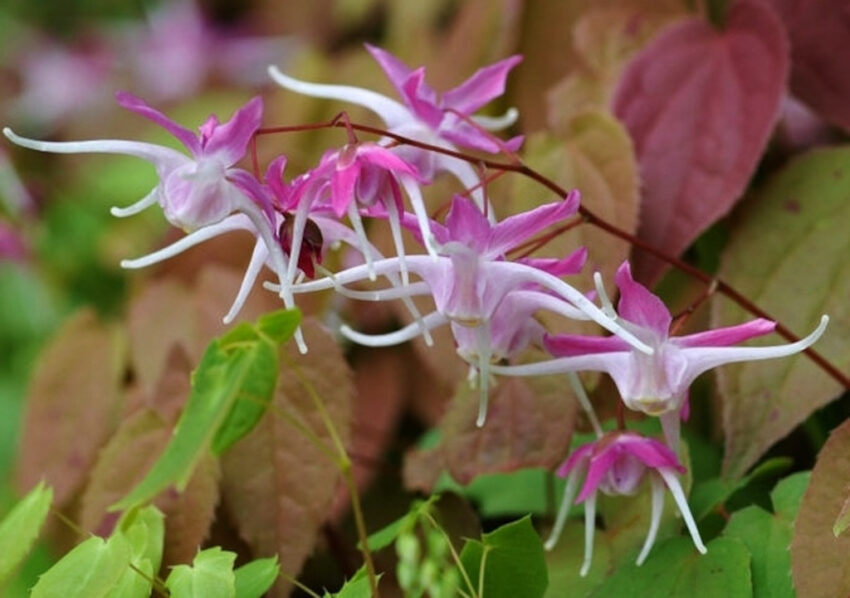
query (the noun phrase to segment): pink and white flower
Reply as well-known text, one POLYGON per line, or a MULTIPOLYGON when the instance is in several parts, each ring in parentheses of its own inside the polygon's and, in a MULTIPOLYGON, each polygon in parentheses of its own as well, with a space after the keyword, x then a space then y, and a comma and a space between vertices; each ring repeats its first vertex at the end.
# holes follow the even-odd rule
POLYGON ((613 379, 626 406, 660 418, 667 440, 671 447, 678 447, 680 419, 691 383, 703 372, 727 363, 778 358, 801 352, 818 340, 826 328, 829 318, 824 314, 817 329, 799 341, 783 345, 762 347, 738 347, 730 346, 774 331, 775 323, 764 319, 758 319, 742 324, 684 336, 670 336, 671 314, 661 300, 633 278, 628 263, 624 262, 617 271, 616 282, 620 291, 617 321, 622 327, 653 349, 652 353, 637 351, 619 336, 599 337, 563 334, 548 336, 545 341, 547 349, 559 358, 538 363, 522 365, 493 366, 492 371, 497 374, 523 376, 582 371, 600 371, 608 373, 613 379))
POLYGON ((627 496, 635 494, 643 480, 648 477, 652 485, 651 519, 647 537, 636 561, 639 566, 645 561, 655 541, 662 515, 664 500, 664 485, 669 490, 698 551, 704 555, 706 551, 677 475, 686 471, 670 448, 661 442, 630 431, 614 431, 604 435, 594 442, 584 445, 573 452, 557 471, 557 475, 568 478, 563 498, 552 533, 546 543, 547 550, 553 548, 561 532, 574 496, 576 504, 584 502, 585 512, 585 556, 580 572, 581 576, 586 576, 592 561, 597 492, 601 491, 610 496, 627 496), (575 496, 579 482, 583 477, 584 481, 579 494, 575 496))

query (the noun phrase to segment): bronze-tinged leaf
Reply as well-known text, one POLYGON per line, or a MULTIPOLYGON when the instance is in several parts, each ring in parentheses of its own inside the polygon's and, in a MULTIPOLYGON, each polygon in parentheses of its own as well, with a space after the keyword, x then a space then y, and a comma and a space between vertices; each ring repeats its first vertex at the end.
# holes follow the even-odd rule
MULTIPOLYGON (((283 417, 281 412, 300 421, 330 446, 330 437, 312 400, 292 368, 293 362, 322 399, 344 442, 349 438, 352 399, 354 392, 351 373, 334 339, 316 320, 307 318, 302 325, 310 352, 301 356, 292 343, 282 349, 281 372, 273 405, 253 431, 222 455, 223 478, 222 489, 226 507, 240 535, 253 549, 255 556, 279 555, 282 570, 295 576, 313 549, 319 529, 329 515, 329 508, 336 491, 339 473, 335 463, 283 417)), ((276 586, 277 595, 286 595, 288 584, 282 583, 276 586)))
POLYGON ((128 318, 130 358, 136 381, 145 395, 152 395, 165 367, 167 356, 174 345, 181 347, 192 364, 197 363, 204 349, 194 340, 198 335, 191 293, 188 286, 172 278, 152 281, 145 286, 139 295, 131 301, 128 318))
POLYGON ((479 475, 490 473, 508 472, 527 467, 553 468, 562 461, 568 449, 575 422, 577 404, 564 376, 548 376, 528 379, 501 378, 490 394, 487 421, 481 429, 476 426, 478 407, 478 391, 462 382, 440 426, 442 435, 438 448, 442 459, 436 460, 419 455, 416 462, 407 465, 405 477, 418 485, 424 484, 435 472, 417 471, 414 466, 445 468, 460 484, 466 485, 479 475))
MULTIPOLYGON (((165 448, 172 434, 172 424, 163 420, 160 415, 149 409, 143 409, 135 413, 123 422, 116 433, 100 453, 81 500, 80 523, 82 528, 101 535, 110 533, 118 518, 118 514, 107 514, 107 508, 124 496, 141 480, 165 448)), ((219 498, 218 483, 220 475, 217 461, 209 454, 200 461, 184 492, 178 494, 173 488, 165 491, 153 502, 165 515, 166 526, 164 564, 169 565, 191 562, 199 547, 207 536, 219 498)))
MULTIPOLYGON (((829 327, 814 348, 843 372, 850 372, 850 267, 846 258, 850 249, 847 225, 850 220, 850 148, 844 147, 810 152, 794 160, 764 185, 733 219, 730 240, 722 259, 719 275, 757 305, 799 335, 809 334, 824 313, 831 317, 829 327)), ((843 387, 802 354, 787 358, 722 366, 718 371, 719 392, 724 404, 725 453, 724 472, 729 477, 739 477, 775 442, 786 435, 808 415, 840 394, 843 387)), ((741 323, 752 317, 727 299, 716 296, 712 306, 712 327, 741 323)), ((784 342, 774 334, 760 342, 770 344, 784 342)))
MULTIPOLYGON (((352 405, 351 439, 349 451, 353 464, 353 474, 358 487, 362 492, 382 470, 385 454, 389 444, 395 436, 397 423, 402 409, 406 404, 409 392, 409 371, 407 362, 413 358, 411 346, 406 345, 399 347, 377 348, 361 348, 352 353, 351 362, 354 373, 355 394, 352 405)), ((341 488, 333 509, 334 513, 347 512, 350 502, 347 489, 341 488)))
POLYGON ((48 343, 37 364, 28 394, 22 434, 17 480, 21 488, 31 488, 42 479, 54 488, 54 503, 60 507, 79 489, 95 459, 98 450, 116 427, 121 410, 121 387, 126 357, 125 340, 119 328, 99 322, 92 310, 81 310, 64 323, 54 338, 48 343))
POLYGON ((794 523, 794 534, 791 545, 791 555, 794 584, 799 595, 808 598, 836 598, 850 595, 850 535, 845 534, 837 537, 833 534, 833 526, 847 496, 847 489, 850 484, 850 422, 846 422, 832 432, 820 453, 812 473, 811 480, 794 523))
MULTIPOLYGON (((558 137, 547 134, 533 135, 527 142, 526 163, 568 190, 577 188, 581 193, 581 204, 623 230, 634 232, 637 227, 638 199, 638 183, 637 166, 631 142, 624 128, 611 115, 598 111, 588 111, 572 120, 558 137)), ((580 275, 568 277, 567 281, 581 291, 593 289, 592 273, 600 270, 610 294, 614 291, 613 274, 631 250, 629 244, 591 226, 582 225, 558 236, 533 255, 543 257, 564 257, 583 245, 589 251, 587 265, 580 275)), ((551 191, 528 179, 516 176, 510 197, 500 198, 497 208, 500 216, 530 209, 559 199, 551 191)), ((554 332, 587 332, 589 328, 559 317, 543 316, 547 327, 554 332)))

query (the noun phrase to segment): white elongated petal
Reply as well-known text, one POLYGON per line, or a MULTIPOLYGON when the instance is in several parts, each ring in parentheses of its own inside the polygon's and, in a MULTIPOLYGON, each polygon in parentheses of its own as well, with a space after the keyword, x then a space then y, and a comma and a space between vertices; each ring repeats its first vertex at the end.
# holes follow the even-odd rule
POLYGON ((619 317, 605 289, 603 282, 601 273, 597 271, 593 275, 594 284, 596 289, 597 295, 599 297, 603 313, 604 313, 615 321, 619 317))
POLYGON ((361 291, 351 289, 345 286, 339 285, 334 288, 339 294, 352 299, 367 301, 384 301, 416 296, 426 295, 430 294, 430 289, 426 282, 420 281, 405 286, 401 285, 385 289, 361 291))
POLYGON ((556 277, 535 268, 516 263, 501 263, 501 267, 507 270, 506 275, 512 273, 520 280, 524 278, 530 282, 535 282, 559 294, 588 316, 592 320, 622 339, 638 350, 649 355, 653 354, 654 350, 648 345, 623 328, 620 324, 613 320, 576 289, 556 277))
POLYGON ((504 114, 496 117, 480 115, 476 115, 471 117, 474 122, 486 130, 494 131, 504 129, 511 126, 517 121, 519 114, 518 108, 510 107, 504 114))
POLYGON ((159 186, 157 186, 148 193, 145 197, 131 205, 123 208, 115 206, 110 208, 110 212, 113 216, 121 218, 131 216, 139 213, 157 202, 159 195, 159 186))
POLYGON ((404 189, 409 199, 420 228, 421 234, 427 251, 432 257, 436 257, 438 253, 432 233, 431 233, 429 220, 418 184, 412 177, 402 174, 398 177, 401 185, 404 189))
POLYGON ((249 294, 268 256, 268 251, 261 239, 258 239, 255 244, 249 264, 244 274, 242 282, 232 305, 228 312, 223 318, 223 323, 230 324, 238 314, 249 294))
POLYGON ((650 478, 652 486, 651 509, 651 514, 650 525, 645 542, 636 561, 637 566, 643 565, 655 541, 659 527, 664 504, 664 487, 657 477, 653 475, 650 478))
POLYGON ((477 347, 478 363, 477 367, 479 380, 479 409, 476 421, 476 426, 480 428, 484 426, 486 419, 488 405, 491 371, 490 373, 492 349, 490 330, 489 325, 481 325, 475 328, 476 343, 477 347))
POLYGON ((556 545, 564 526, 573 500, 577 491, 578 485, 577 469, 569 474, 565 488, 563 497, 557 514, 555 523, 549 537, 543 546, 547 550, 552 550, 556 545))
POLYGON ((416 119, 404 105, 388 97, 373 91, 362 88, 351 86, 313 83, 302 81, 289 76, 280 71, 275 65, 268 66, 268 74, 277 83, 285 88, 303 95, 352 103, 362 106, 372 111, 384 120, 387 127, 392 128, 416 119))
POLYGON ((681 349, 687 361, 687 370, 683 377, 683 383, 686 387, 700 374, 715 367, 728 363, 778 358, 792 355, 801 352, 815 343, 822 335, 828 325, 829 319, 828 315, 823 315, 817 328, 807 336, 797 342, 774 346, 762 347, 691 347, 681 349))
MULTIPOLYGON (((352 227, 356 234, 360 245, 360 250, 364 258, 367 267, 369 271, 369 278, 372 282, 376 280, 376 274, 373 268, 373 258, 371 248, 371 244, 368 240, 361 218, 356 206, 355 202, 352 201, 348 207, 348 216, 351 223, 352 227)), ((400 259, 400 265, 403 263, 400 259)))
POLYGON ((380 335, 372 335, 364 334, 354 330, 346 325, 340 327, 341 334, 353 342, 362 345, 372 347, 380 347, 393 346, 411 340, 422 333, 423 327, 429 330, 446 323, 448 319, 438 312, 433 312, 423 317, 420 321, 414 322, 394 332, 380 335))
POLYGON ((584 410, 593 428, 597 438, 601 438, 603 434, 602 428, 583 385, 577 374, 571 371, 567 371, 567 376, 571 387, 578 401, 584 410))
POLYGON ((225 233, 237 230, 246 230, 253 231, 253 227, 245 216, 235 215, 225 219, 217 224, 205 227, 188 234, 172 244, 139 258, 122 260, 120 264, 123 269, 137 269, 150 266, 175 256, 205 241, 225 233))
POLYGON ((128 155, 140 158, 159 166, 170 168, 186 163, 191 160, 186 155, 167 147, 141 142, 122 140, 93 140, 69 142, 52 142, 29 139, 15 134, 9 127, 5 127, 2 132, 12 142, 23 147, 43 152, 73 154, 78 153, 104 153, 128 155))
POLYGON ((695 546, 700 553, 705 554, 707 550, 701 539, 698 529, 692 515, 685 496, 677 476, 671 469, 661 467, 656 470, 663 479, 673 497, 679 511, 693 540, 695 546))
POLYGON ((596 495, 595 491, 585 500, 585 549, 584 560, 580 572, 580 577, 585 577, 589 571, 592 562, 595 527, 596 495))
POLYGON ((568 372, 593 371, 600 371, 610 373, 627 368, 629 364, 630 352, 614 352, 610 353, 600 353, 558 358, 534 363, 515 365, 491 365, 491 371, 496 374, 521 377, 560 374, 568 372))

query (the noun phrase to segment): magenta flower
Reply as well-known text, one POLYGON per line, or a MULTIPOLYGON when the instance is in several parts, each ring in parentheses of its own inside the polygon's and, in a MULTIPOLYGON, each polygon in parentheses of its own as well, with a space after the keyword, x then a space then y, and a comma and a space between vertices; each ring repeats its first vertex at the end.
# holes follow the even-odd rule
POLYGON ((818 327, 808 336, 795 343, 765 347, 737 347, 729 346, 772 332, 776 324, 760 318, 743 324, 684 336, 669 336, 672 315, 660 299, 632 278, 628 262, 624 262, 617 272, 616 279, 620 294, 617 323, 655 350, 650 354, 636 351, 620 338, 571 335, 557 335, 546 337, 547 350, 560 358, 534 364, 510 366, 493 366, 492 371, 499 374, 527 376, 575 371, 604 371, 612 377, 626 406, 660 418, 668 443, 673 447, 678 447, 680 418, 690 385, 698 375, 715 367, 728 363, 784 357, 804 350, 820 338, 829 320, 824 314, 818 327))
MULTIPOLYGON (((518 115, 514 109, 501 118, 476 117, 472 114, 485 104, 504 93, 505 81, 510 70, 521 61, 521 56, 514 56, 480 69, 461 85, 439 96, 424 80, 424 67, 413 70, 387 52, 367 44, 367 49, 379 64, 402 98, 400 102, 373 91, 351 86, 308 83, 289 77, 273 66, 269 69, 270 76, 281 86, 301 94, 353 103, 369 109, 382 118, 388 131, 425 143, 453 149, 456 145, 496 153, 503 147, 515 151, 522 142, 521 136, 500 144, 483 130, 495 130, 510 126, 518 115)), ((401 147, 393 150, 414 166, 425 179, 432 180, 437 172, 451 172, 466 189, 474 189, 481 183, 475 171, 467 162, 411 147, 401 147)), ((472 194, 482 210, 484 202, 483 195, 479 188, 472 194)))
MULTIPOLYGON (((505 254, 545 228, 574 214, 579 204, 579 194, 573 191, 564 200, 544 205, 524 213, 512 216, 495 225, 491 224, 470 200, 459 196, 454 198, 445 226, 432 221, 430 227, 438 244, 438 256, 406 256, 406 267, 423 280, 408 286, 356 294, 376 300, 392 299, 417 295, 431 295, 437 311, 424 317, 423 322, 388 335, 370 337, 343 327, 341 332, 357 343, 379 346, 401 343, 418 335, 423 327, 428 329, 450 322, 474 331, 476 363, 480 384, 479 426, 484 423, 492 354, 493 322, 496 311, 510 293, 537 287, 552 294, 536 291, 532 297, 536 310, 545 301, 545 308, 571 318, 580 317, 593 320, 643 350, 652 351, 649 347, 606 315, 580 292, 540 266, 559 270, 549 261, 512 262, 505 259, 505 254)), ((343 271, 325 279, 291 287, 295 293, 334 288, 343 292, 343 286, 366 278, 373 272, 378 275, 395 274, 401 270, 400 258, 390 258, 343 271)))
POLYGON ((585 577, 590 567, 592 559, 597 490, 612 496, 634 495, 644 478, 649 477, 652 487, 651 519, 647 537, 636 561, 639 566, 645 561, 655 541, 663 510, 665 485, 670 492, 698 551, 704 554, 706 549, 702 541, 677 475, 686 471, 670 448, 658 441, 629 431, 616 431, 607 433, 594 442, 584 445, 573 452, 557 471, 557 475, 567 478, 565 492, 552 534, 545 544, 547 549, 554 547, 562 529, 579 481, 583 475, 584 481, 575 503, 585 502, 585 555, 580 574, 585 577))
MULTIPOLYGON (((134 215, 156 203, 160 204, 168 222, 191 233, 172 245, 144 257, 122 262, 122 266, 130 268, 143 267, 172 256, 200 242, 232 230, 248 230, 257 236, 265 248, 256 249, 246 279, 251 278, 251 268, 257 270, 268 260, 282 283, 286 280, 287 262, 277 235, 279 224, 268 195, 249 172, 232 166, 245 156, 249 142, 260 125, 263 107, 261 98, 255 97, 234 113, 229 121, 222 124, 212 115, 201 125, 197 134, 183 127, 131 94, 119 93, 116 98, 122 106, 162 126, 187 148, 189 156, 167 147, 143 142, 120 140, 98 140, 71 142, 48 142, 22 138, 6 127, 3 132, 11 141, 34 150, 59 153, 115 153, 139 157, 151 163, 157 171, 159 182, 149 194, 131 206, 124 208, 112 208, 112 214, 119 217, 134 215)), ((295 305, 287 284, 282 284, 281 294, 287 307, 295 305)), ((226 319, 234 316, 241 302, 238 297, 226 319)), ((296 339, 302 351, 306 351, 301 334, 297 331, 296 339)))

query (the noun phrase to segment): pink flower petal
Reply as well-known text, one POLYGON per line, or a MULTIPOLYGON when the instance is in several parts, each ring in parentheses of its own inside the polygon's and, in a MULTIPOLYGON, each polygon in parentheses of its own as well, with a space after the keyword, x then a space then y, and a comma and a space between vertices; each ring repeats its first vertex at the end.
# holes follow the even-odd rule
POLYGON ((508 217, 494 227, 489 242, 489 251, 495 255, 500 255, 519 245, 527 239, 551 225, 574 215, 578 208, 580 201, 580 193, 573 189, 564 200, 543 205, 532 210, 508 217))
POLYGON ((438 106, 436 92, 424 81, 425 73, 423 66, 413 72, 402 87, 403 98, 414 113, 431 128, 437 129, 444 116, 443 110, 438 106))
POLYGON ((743 324, 711 330, 685 336, 672 338, 671 341, 680 347, 707 347, 728 346, 740 343, 750 339, 765 335, 773 332, 776 326, 775 322, 759 318, 743 324))
POLYGON ((216 155, 224 163, 229 166, 234 164, 245 155, 250 140, 261 124, 263 111, 263 103, 261 97, 254 97, 245 105, 236 111, 233 116, 228 122, 216 127, 209 137, 204 149, 204 155, 216 155))
POLYGON ((454 195, 449 213, 446 218, 446 227, 449 232, 451 240, 460 242, 479 251, 483 251, 491 234, 491 226, 487 219, 472 201, 459 195, 454 195))
POLYGON ((555 276, 574 275, 580 273, 587 259, 588 252, 586 248, 582 247, 563 259, 553 258, 521 258, 514 261, 525 264, 542 270, 555 276))
POLYGON ((387 77, 397 90, 400 96, 404 96, 403 86, 412 73, 412 70, 400 60, 388 52, 370 44, 366 43, 365 47, 376 61, 385 73, 387 77))
POLYGON ((116 101, 123 107, 136 113, 152 121, 166 129, 176 138, 196 157, 201 153, 201 147, 197 135, 188 129, 180 125, 167 117, 162 113, 148 105, 145 101, 127 92, 116 92, 116 101))
POLYGON ((335 170, 332 175, 331 181, 332 193, 332 205, 334 210, 338 217, 342 217, 348 209, 349 204, 354 200, 355 187, 362 167, 359 160, 354 160, 350 165, 344 168, 335 170))
POLYGON ((616 336, 600 337, 566 334, 546 335, 544 339, 544 346, 553 356, 562 357, 572 357, 584 355, 604 353, 622 352, 626 354, 630 353, 631 347, 623 340, 616 336))
POLYGON ((558 469, 555 473, 560 477, 565 477, 577 467, 580 461, 589 459, 595 447, 595 443, 590 443, 580 447, 571 453, 569 457, 565 461, 558 469))
MULTIPOLYGON (((760 0, 738 0, 729 8, 725 29, 720 31, 702 18, 688 19, 666 28, 627 65, 612 100, 613 111, 629 129, 639 160, 644 190, 641 205, 639 237, 678 255, 703 231, 727 212, 740 197, 763 152, 779 112, 789 66, 788 45, 782 23, 768 4, 760 0)), ((655 257, 639 255, 635 268, 639 279, 652 284, 664 267, 655 257)))
POLYGON ((618 312, 621 317, 632 323, 650 330, 660 339, 666 339, 672 319, 669 311, 660 298, 653 294, 644 286, 634 280, 629 263, 625 261, 618 269, 615 280, 620 292, 620 298, 618 306, 618 312))
POLYGON ((680 463, 674 452, 665 444, 655 439, 651 438, 643 437, 633 433, 628 433, 620 436, 617 441, 626 451, 641 460, 646 466, 656 469, 663 467, 675 469, 681 473, 687 471, 680 463))
POLYGON ((444 108, 452 108, 463 114, 471 114, 493 99, 504 94, 506 78, 511 69, 522 61, 522 56, 515 55, 478 70, 467 80, 455 88, 444 93, 442 97, 444 108))
POLYGON ((576 498, 575 503, 577 504, 587 499, 597 488, 605 476, 619 458, 621 458, 621 449, 616 444, 612 444, 603 448, 597 453, 591 456, 585 480, 580 492, 576 498))

